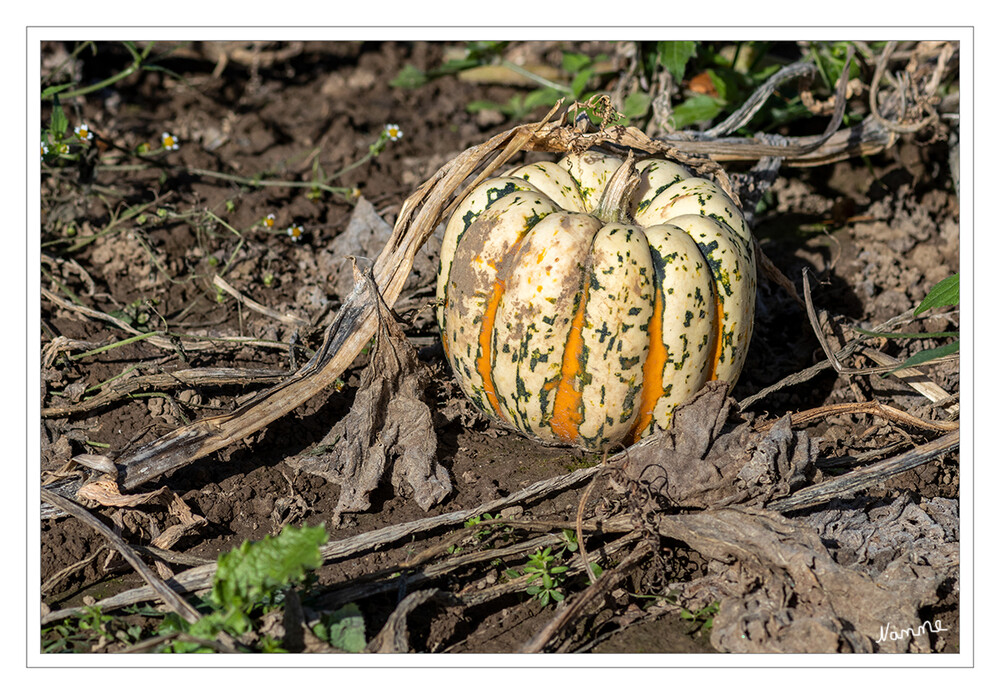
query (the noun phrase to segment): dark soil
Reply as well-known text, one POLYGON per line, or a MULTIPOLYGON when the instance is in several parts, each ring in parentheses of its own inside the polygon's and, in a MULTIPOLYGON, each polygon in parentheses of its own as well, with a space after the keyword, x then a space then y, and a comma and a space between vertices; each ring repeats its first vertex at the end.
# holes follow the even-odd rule
MULTIPOLYGON (((364 157, 387 123, 397 124, 404 134, 373 158, 328 184, 357 189, 391 225, 405 197, 449 159, 515 124, 495 110, 472 114, 464 107, 478 98, 502 103, 524 90, 509 85, 470 83, 448 75, 411 90, 387 86, 406 63, 425 70, 440 65, 445 47, 436 43, 304 43, 271 60, 285 45, 266 46, 255 59, 241 47, 223 59, 218 46, 184 46, 162 63, 171 71, 139 72, 103 90, 64 103, 71 125, 86 121, 96 135, 93 151, 134 168, 52 167, 42 176, 42 287, 64 299, 70 294, 87 307, 130 318, 142 330, 168 330, 195 336, 247 336, 259 342, 183 352, 139 341, 81 359, 56 358, 42 365, 42 408, 70 405, 139 363, 142 373, 201 367, 262 368, 290 374, 318 346, 340 300, 316 257, 346 227, 357 201, 350 195, 309 195, 309 188, 256 187, 194 171, 295 181, 311 181, 317 166, 329 176, 364 157), (210 280, 219 272, 234 288, 279 314, 292 313, 309 320, 309 328, 288 326, 219 294, 210 280), (181 146, 149 163, 127 155, 145 141, 158 147, 163 131, 175 135, 181 146), (147 204, 142 217, 132 216, 86 246, 75 243, 101 231, 130 207, 147 204), (299 224, 305 233, 296 243, 284 231, 299 224), (261 223, 274 214, 273 229, 261 223)), ((918 132, 881 154, 810 169, 783 169, 754 228, 766 255, 801 290, 802 269, 808 269, 814 304, 839 323, 872 326, 915 307, 934 284, 959 269, 959 210, 945 137, 918 132)), ((170 549, 204 560, 292 525, 327 523, 338 500, 338 486, 285 463, 318 443, 350 407, 366 358, 360 357, 337 391, 329 391, 242 442, 143 487, 143 492, 165 485, 207 522, 185 533, 170 549)), ((432 291, 410 301, 407 333, 434 374, 438 454, 455 487, 445 502, 425 512, 386 483, 374 492, 370 511, 347 514, 339 527, 328 527, 331 540, 479 504, 598 461, 571 450, 545 447, 491 427, 458 398, 431 317, 432 291)), ((265 384, 164 390, 122 398, 85 415, 41 418, 43 478, 80 453, 118 457, 192 420, 229 411, 265 384)), ((410 618, 410 647, 433 652, 516 652, 553 617, 553 609, 517 593, 465 610, 427 603, 410 618)), ((96 534, 71 517, 42 521, 40 560, 43 583, 71 564, 83 563, 46 587, 41 597, 49 610, 74 606, 144 584, 96 534)), ((698 622, 644 611, 640 594, 658 581, 647 564, 593 612, 579 641, 595 652, 665 653, 713 650, 698 622)), ((804 310, 781 287, 762 279, 753 342, 734 396, 738 401, 824 358, 804 310)), ((829 369, 810 381, 777 391, 750 406, 750 415, 775 416, 835 403, 877 400, 927 420, 945 418, 927 399, 893 378, 840 376, 829 369)), ((838 415, 806 425, 820 441, 820 457, 856 456, 898 444, 924 444, 936 435, 865 415, 838 415)), ((42 350, 65 337, 73 355, 128 337, 121 330, 42 298, 42 350)), ((320 590, 390 567, 443 540, 430 533, 328 564, 317 572, 320 590)), ((958 498, 957 452, 868 491, 871 501, 903 495, 958 498)), ((43 47, 43 75, 64 60, 82 85, 102 80, 130 63, 129 54, 118 44, 99 44, 96 56, 68 60, 69 45, 43 47)), ((160 502, 126 509, 94 509, 134 545, 148 544, 178 519, 160 502)), ((557 523, 573 522, 584 487, 576 487, 517 508, 507 517, 557 523)), ((378 632, 403 595, 385 591, 360 601, 369 639, 378 632)), ((934 644, 937 651, 957 651, 958 593, 945 591, 932 613, 951 630, 934 644)), ((502 579, 507 564, 474 567, 436 583, 443 588, 492 586, 502 579)), ((665 548, 674 581, 702 574, 706 568, 680 548, 665 548)), ((882 340, 881 350, 899 359, 942 342, 931 340, 882 340)), ((903 328, 908 332, 958 330, 957 312, 936 315, 903 328)), ((948 393, 959 393, 958 362, 931 367, 927 374, 948 393)), ((575 51, 614 54, 614 47, 580 44, 575 51)), ((607 487, 605 504, 622 504, 619 492, 607 487)), ((860 357, 847 367, 872 366, 860 357)))

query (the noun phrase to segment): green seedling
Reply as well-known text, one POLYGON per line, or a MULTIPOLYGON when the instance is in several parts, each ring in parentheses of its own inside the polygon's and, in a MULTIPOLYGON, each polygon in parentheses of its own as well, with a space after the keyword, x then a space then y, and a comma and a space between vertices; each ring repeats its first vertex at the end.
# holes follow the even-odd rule
MULTIPOLYGON (((220 556, 211 592, 205 599, 206 614, 194 624, 188 623, 175 614, 168 615, 161 629, 165 633, 185 633, 203 640, 213 640, 222 632, 235 636, 245 634, 253 628, 255 618, 265 610, 280 603, 286 591, 306 581, 308 573, 323 564, 319 548, 329 538, 323 526, 297 528, 287 525, 279 535, 254 542, 245 541, 240 547, 220 556)), ((197 643, 174 640, 168 648, 173 652, 208 652, 207 648, 197 643)), ((256 643, 258 649, 273 652, 278 648, 274 643, 256 643)))
POLYGON ((681 608, 681 617, 693 623, 697 623, 698 629, 708 631, 712 628, 715 614, 718 614, 720 602, 716 601, 692 613, 685 608, 681 608))
POLYGON ((570 529, 562 529, 562 540, 565 550, 571 553, 578 551, 579 546, 575 532, 570 529))
POLYGON ((545 547, 528 556, 528 561, 523 570, 515 569, 507 569, 506 574, 510 578, 528 577, 530 585, 526 588, 526 593, 538 600, 543 608, 551 602, 560 602, 566 598, 560 588, 565 582, 565 573, 569 567, 557 563, 562 554, 562 550, 553 555, 551 547, 545 547))
POLYGON ((138 642, 142 635, 143 627, 128 624, 121 620, 102 613, 99 606, 87 606, 82 617, 71 617, 43 627, 41 631, 41 649, 43 653, 70 653, 91 652, 101 644, 115 641, 128 645, 138 642))
MULTIPOLYGON (((464 527, 468 528, 472 528, 481 524, 485 521, 492 521, 496 519, 492 514, 488 513, 483 514, 469 519, 464 522, 464 527)), ((473 535, 474 539, 478 542, 480 542, 493 533, 495 528, 491 526, 478 529, 473 535)))
POLYGON ((314 634, 319 638, 334 647, 345 652, 356 653, 362 652, 366 645, 365 634, 365 626, 363 616, 357 605, 352 602, 339 609, 322 615, 316 625, 312 627, 314 634))

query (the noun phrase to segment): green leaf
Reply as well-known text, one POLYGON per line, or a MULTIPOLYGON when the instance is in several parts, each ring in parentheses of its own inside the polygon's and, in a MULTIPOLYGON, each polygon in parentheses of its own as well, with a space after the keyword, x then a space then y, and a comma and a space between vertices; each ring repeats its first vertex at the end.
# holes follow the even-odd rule
POLYGON ((678 83, 683 79, 687 62, 695 55, 697 48, 697 43, 692 41, 666 41, 658 43, 658 51, 660 62, 671 74, 678 83))
POLYGON ((432 70, 428 73, 430 77, 434 78, 457 73, 483 64, 482 60, 471 57, 467 58, 453 59, 444 63, 438 68, 432 70))
POLYGON ((651 98, 649 94, 644 92, 634 92, 626 97, 623 103, 623 116, 628 120, 643 118, 647 113, 651 103, 651 98))
POLYGON ((920 304, 914 311, 915 316, 932 308, 939 307, 958 305, 959 301, 959 273, 955 273, 936 284, 920 304))
POLYGON ((934 348, 920 351, 911 356, 896 368, 887 373, 893 373, 899 370, 921 364, 931 360, 950 355, 959 351, 959 340, 954 340, 956 341, 934 348))
POLYGON ((475 113, 486 110, 490 110, 503 111, 503 106, 496 102, 488 100, 472 100, 466 106, 466 110, 471 113, 475 113))
POLYGON ((707 95, 699 94, 691 97, 675 108, 671 116, 673 127, 680 130, 694 123, 712 120, 721 110, 722 105, 719 100, 707 95))
POLYGON ((562 59, 562 69, 569 74, 574 74, 591 64, 591 58, 585 54, 569 52, 564 52, 562 59))
POLYGON ((426 73, 407 63, 400 71, 394 79, 390 81, 389 86, 405 88, 415 88, 425 84, 428 80, 426 73))
POLYGON ((44 100, 73 86, 73 83, 64 83, 66 84, 52 85, 43 90, 40 98, 44 100))
POLYGON ((68 127, 68 120, 59 102, 58 95, 55 95, 52 110, 49 129, 57 141, 62 139, 66 134, 68 127))
POLYGON ((571 83, 571 89, 575 98, 579 99, 586 88, 588 82, 593 74, 593 70, 589 69, 585 69, 575 76, 571 83))
POLYGON ((729 96, 729 86, 720 74, 714 69, 708 68, 706 72, 719 98, 723 100, 728 100, 729 96))
POLYGON ((211 594, 211 600, 221 607, 243 610, 271 595, 277 590, 305 578, 306 572, 319 567, 323 563, 319 548, 328 538, 325 528, 321 526, 297 528, 287 525, 278 536, 265 538, 257 542, 245 541, 240 547, 220 556, 211 594))
POLYGON ((526 113, 531 111, 538 106, 550 106, 556 103, 562 95, 560 91, 554 88, 542 88, 530 92, 524 97, 523 108, 526 113))
POLYGON ((494 57, 501 55, 509 42, 505 41, 473 41, 466 44, 468 59, 475 60, 481 63, 487 62, 494 57))
POLYGON ((340 650, 353 653, 359 653, 366 647, 364 618, 358 606, 353 603, 349 603, 340 609, 322 616, 320 622, 314 629, 317 636, 340 650))

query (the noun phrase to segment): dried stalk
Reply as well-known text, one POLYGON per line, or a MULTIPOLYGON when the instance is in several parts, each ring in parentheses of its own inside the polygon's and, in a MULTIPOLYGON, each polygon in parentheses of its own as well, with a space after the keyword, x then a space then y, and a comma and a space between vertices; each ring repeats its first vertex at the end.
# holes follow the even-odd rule
POLYGON ((955 430, 929 443, 915 448, 903 454, 880 462, 867 467, 849 472, 830 480, 799 491, 789 497, 775 501, 767 505, 767 509, 783 513, 808 507, 863 490, 901 473, 929 462, 940 456, 959 448, 959 431, 955 430))
MULTIPOLYGON (((955 431, 960 427, 958 422, 948 422, 928 421, 879 402, 857 402, 855 403, 841 403, 826 405, 800 412, 795 413, 790 416, 792 426, 800 426, 807 422, 839 414, 865 414, 874 415, 906 426, 939 432, 955 431)), ((755 429, 759 431, 765 431, 771 428, 778 420, 772 420, 755 429)))
POLYGON ((195 388, 259 384, 272 384, 280 381, 288 376, 288 372, 260 369, 208 368, 183 369, 168 373, 150 374, 114 381, 105 385, 99 394, 85 401, 70 406, 42 408, 41 418, 66 417, 98 409, 137 392, 148 390, 161 390, 175 388, 195 388))
POLYGON ((949 415, 956 415, 960 412, 958 403, 950 404, 945 403, 951 396, 925 374, 918 369, 912 368, 898 368, 902 361, 871 348, 864 348, 861 353, 876 362, 879 366, 895 370, 893 374, 898 379, 929 399, 936 405, 941 405, 949 415))
POLYGON ((238 301, 250 309, 279 322, 298 327, 306 327, 310 325, 309 321, 291 313, 281 314, 251 299, 240 292, 218 275, 213 276, 213 285, 232 296, 238 301))

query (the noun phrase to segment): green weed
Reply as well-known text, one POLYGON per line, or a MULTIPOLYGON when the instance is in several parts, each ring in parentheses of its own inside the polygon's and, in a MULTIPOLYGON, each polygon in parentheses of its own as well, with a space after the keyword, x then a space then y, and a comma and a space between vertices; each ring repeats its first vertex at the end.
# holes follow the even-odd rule
POLYGON ((719 602, 716 601, 692 613, 685 608, 681 608, 681 617, 684 619, 696 624, 699 630, 710 631, 713 625, 714 617, 719 612, 719 602))
POLYGON ((71 653, 92 652, 96 647, 115 641, 130 645, 138 642, 142 635, 143 629, 138 625, 130 625, 119 619, 104 614, 98 606, 87 606, 85 610, 85 615, 81 617, 72 617, 43 627, 41 631, 41 649, 43 653, 71 653))
MULTIPOLYGON (((888 332, 877 332, 856 328, 857 331, 869 336, 896 339, 957 338, 953 341, 946 343, 938 347, 921 350, 912 355, 889 373, 914 366, 959 352, 959 331, 912 333, 888 332)), ((959 306, 959 273, 955 273, 936 284, 913 312, 915 317, 933 308, 959 306)))
POLYGON ((569 567, 565 565, 557 563, 562 554, 562 550, 553 555, 551 547, 545 547, 528 556, 528 560, 524 569, 509 569, 505 572, 509 578, 518 578, 525 576, 530 577, 530 585, 526 588, 526 593, 538 600, 541 606, 546 606, 551 602, 561 602, 566 597, 560 589, 565 582, 565 573, 569 567))
MULTIPOLYGON (((254 627, 254 618, 282 601, 284 592, 305 581, 309 572, 323 564, 319 548, 329 538, 323 526, 297 528, 287 525, 279 535, 254 542, 245 541, 240 547, 220 556, 212 588, 204 603, 207 613, 192 625, 175 614, 168 615, 161 628, 161 633, 185 633, 201 640, 215 640, 221 632, 240 637, 254 627)), ((209 652, 209 648, 198 643, 175 640, 168 647, 169 652, 209 652)), ((270 652, 279 650, 276 644, 260 641, 256 645, 259 650, 270 652)))
POLYGON ((349 603, 343 607, 332 612, 323 614, 317 624, 313 627, 313 631, 316 636, 336 648, 346 652, 357 653, 362 651, 366 646, 364 621, 362 613, 356 604, 349 603))

